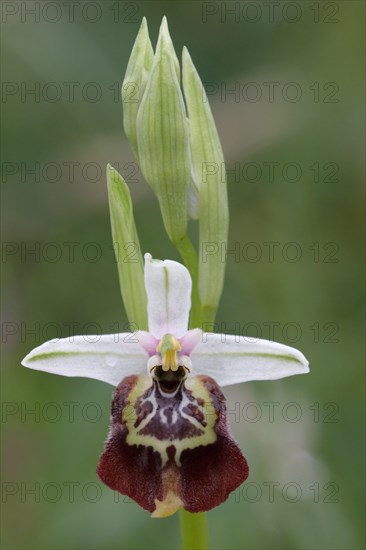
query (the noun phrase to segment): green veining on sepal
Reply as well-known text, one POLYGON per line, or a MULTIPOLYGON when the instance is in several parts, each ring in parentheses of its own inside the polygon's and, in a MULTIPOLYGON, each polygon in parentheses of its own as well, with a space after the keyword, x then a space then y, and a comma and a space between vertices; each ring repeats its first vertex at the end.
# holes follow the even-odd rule
MULTIPOLYGON (((284 355, 269 353, 261 353, 239 352, 225 352, 225 357, 260 357, 267 358, 271 357, 277 359, 289 362, 299 363, 299 364, 303 365, 302 361, 295 357, 290 355, 284 355)), ((209 353, 204 353, 204 355, 214 357, 218 354, 214 352, 207 352, 209 353)))
POLYGON ((26 362, 34 362, 40 360, 45 360, 62 357, 79 356, 101 356, 106 355, 111 356, 111 355, 125 359, 125 358, 140 357, 140 355, 136 354, 117 353, 111 352, 106 353, 98 352, 84 352, 86 351, 78 352, 63 352, 51 352, 38 354, 28 358, 26 362))

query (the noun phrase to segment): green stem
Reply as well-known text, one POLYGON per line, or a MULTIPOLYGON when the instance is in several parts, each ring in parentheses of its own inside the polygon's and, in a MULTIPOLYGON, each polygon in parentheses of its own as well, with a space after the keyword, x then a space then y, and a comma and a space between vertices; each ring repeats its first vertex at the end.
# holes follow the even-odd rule
POLYGON ((183 260, 185 265, 189 271, 192 279, 192 304, 190 316, 190 328, 196 328, 201 326, 202 319, 201 318, 201 307, 198 289, 198 258, 194 247, 188 236, 186 234, 182 239, 178 240, 173 243, 177 249, 183 260))
POLYGON ((180 512, 180 524, 182 544, 182 550, 207 550, 208 546, 208 536, 207 517, 206 513, 197 513, 193 514, 182 509, 180 512))
MULTIPOLYGON (((187 234, 184 238, 173 243, 179 252, 192 278, 192 304, 190 316, 190 328, 202 327, 204 323, 213 323, 215 318, 217 308, 213 307, 201 306, 198 288, 198 259, 195 249, 187 234)), ((182 550, 208 550, 208 525, 206 513, 197 513, 193 514, 181 508, 180 513, 180 526, 182 545, 182 550)), ((205 331, 212 331, 212 327, 205 327, 205 331)))

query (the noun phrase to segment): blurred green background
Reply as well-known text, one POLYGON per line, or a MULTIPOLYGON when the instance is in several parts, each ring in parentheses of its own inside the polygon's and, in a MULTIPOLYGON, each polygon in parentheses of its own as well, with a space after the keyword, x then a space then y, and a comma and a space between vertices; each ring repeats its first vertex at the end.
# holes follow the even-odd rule
POLYGON ((231 427, 252 469, 248 480, 225 504, 209 513, 211 547, 215 549, 364 549, 363 405, 362 224, 362 181, 364 154, 364 2, 355 1, 319 2, 87 2, 28 2, 2 2, 3 129, 2 200, 3 220, 2 375, 2 548, 7 549, 179 549, 178 517, 155 521, 128 499, 119 498, 99 483, 94 471, 108 430, 111 387, 97 381, 64 378, 22 369, 19 361, 35 346, 52 337, 127 330, 112 250, 104 169, 111 161, 127 179, 131 190, 142 248, 157 257, 179 259, 164 233, 155 198, 133 163, 134 159, 123 132, 119 89, 142 15, 146 16, 154 45, 162 16, 166 14, 178 55, 186 44, 204 83, 209 83, 210 99, 226 158, 231 219, 228 262, 226 284, 217 318, 218 330, 271 338, 300 348, 310 361, 311 374, 273 382, 255 382, 226 390, 231 427))

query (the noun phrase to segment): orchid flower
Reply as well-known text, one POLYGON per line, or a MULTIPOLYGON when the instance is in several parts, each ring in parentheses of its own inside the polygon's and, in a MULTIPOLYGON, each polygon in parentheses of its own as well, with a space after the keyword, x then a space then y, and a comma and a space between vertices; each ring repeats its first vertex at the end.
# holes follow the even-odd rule
POLYGON ((30 352, 22 362, 25 367, 65 376, 93 378, 117 386, 113 398, 110 430, 108 439, 97 469, 100 479, 111 488, 127 495, 155 517, 167 517, 182 507, 191 512, 206 511, 222 503, 248 477, 248 466, 227 425, 225 398, 219 387, 254 380, 271 380, 308 372, 308 362, 300 351, 282 344, 225 334, 205 333, 199 328, 188 330, 192 282, 188 270, 178 262, 153 260, 150 254, 145 254, 144 278, 147 300, 148 332, 141 331, 84 338, 80 336, 47 342, 30 352))

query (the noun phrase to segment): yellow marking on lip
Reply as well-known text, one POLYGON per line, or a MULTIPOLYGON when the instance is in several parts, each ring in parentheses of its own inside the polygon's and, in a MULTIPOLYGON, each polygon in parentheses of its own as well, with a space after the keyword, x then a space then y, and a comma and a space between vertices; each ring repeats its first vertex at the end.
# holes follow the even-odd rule
POLYGON ((182 500, 175 494, 169 490, 163 501, 155 500, 156 509, 154 511, 151 515, 151 517, 156 518, 164 518, 173 515, 177 510, 183 506, 182 500))
POLYGON ((201 446, 209 445, 213 443, 218 439, 214 429, 218 418, 209 393, 202 380, 198 377, 190 377, 185 384, 186 388, 190 390, 195 398, 201 398, 204 403, 202 408, 207 425, 200 427, 202 434, 187 438, 181 439, 170 438, 165 440, 160 440, 152 434, 140 434, 140 428, 134 426, 137 419, 135 405, 138 398, 144 394, 151 385, 151 376, 139 376, 136 382, 127 397, 126 405, 122 412, 122 421, 126 426, 128 431, 126 442, 129 446, 137 445, 141 445, 145 447, 150 447, 155 451, 159 453, 162 461, 162 467, 164 467, 168 460, 167 448, 172 445, 176 448, 175 463, 179 468, 180 462, 180 457, 183 451, 201 446))
POLYGON ((178 366, 176 358, 176 353, 181 350, 181 346, 177 339, 171 334, 165 334, 161 339, 156 349, 157 352, 161 354, 162 358, 162 369, 166 372, 170 370, 174 372, 178 370, 178 366))

